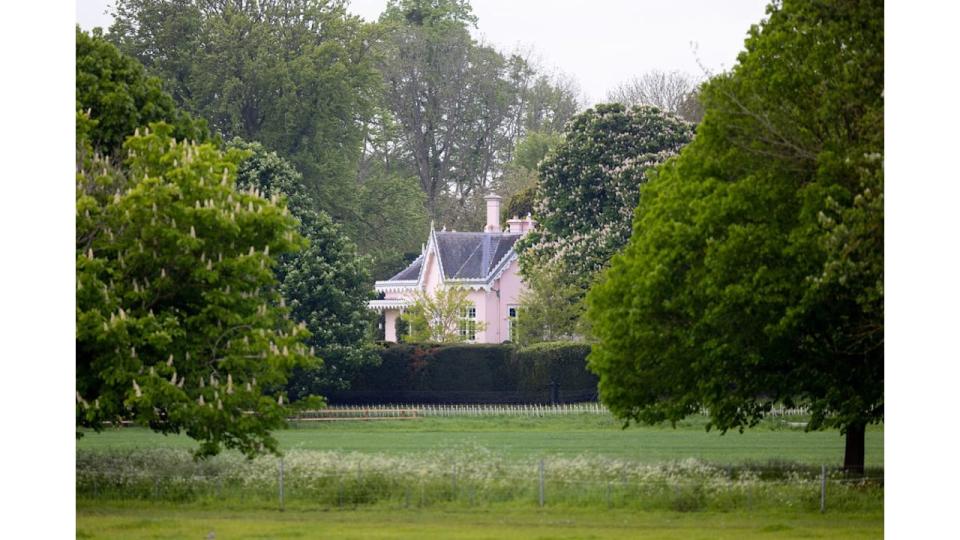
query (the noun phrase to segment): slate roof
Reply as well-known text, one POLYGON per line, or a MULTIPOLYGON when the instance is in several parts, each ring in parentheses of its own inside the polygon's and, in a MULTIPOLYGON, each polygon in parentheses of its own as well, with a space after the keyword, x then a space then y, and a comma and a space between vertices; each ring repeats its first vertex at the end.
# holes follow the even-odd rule
MULTIPOLYGON (((511 252, 514 244, 521 234, 478 232, 443 232, 435 232, 436 243, 445 279, 452 280, 487 280, 511 252)), ((387 281, 402 281, 418 279, 425 256, 421 255, 408 267, 387 281)))
POLYGON ((417 280, 425 257, 422 254, 416 259, 406 268, 389 279, 389 281, 398 281, 417 280))

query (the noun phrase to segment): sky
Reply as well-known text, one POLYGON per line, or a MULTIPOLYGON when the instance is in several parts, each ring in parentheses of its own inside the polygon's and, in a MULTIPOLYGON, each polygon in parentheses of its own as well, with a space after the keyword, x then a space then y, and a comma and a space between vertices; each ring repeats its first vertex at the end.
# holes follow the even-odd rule
MULTIPOLYGON (((750 26, 763 18, 767 0, 472 0, 473 9, 479 20, 473 36, 505 52, 517 50, 532 51, 546 71, 562 73, 575 79, 583 92, 583 99, 588 104, 602 101, 609 90, 628 79, 654 69, 685 72, 697 78, 705 78, 705 72, 717 73, 733 66, 750 26)), ((112 18, 105 13, 113 0, 76 0, 76 20, 83 29, 109 26, 112 18)), ((350 11, 368 20, 377 20, 387 0, 350 0, 350 11)))

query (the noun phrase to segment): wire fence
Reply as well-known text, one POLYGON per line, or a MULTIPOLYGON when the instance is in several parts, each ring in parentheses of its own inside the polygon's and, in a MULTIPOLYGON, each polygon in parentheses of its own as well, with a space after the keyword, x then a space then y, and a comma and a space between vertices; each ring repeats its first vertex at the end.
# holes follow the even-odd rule
POLYGON ((380 504, 400 508, 419 508, 436 505, 481 506, 501 503, 535 505, 568 505, 681 511, 786 508, 811 511, 861 509, 882 506, 884 478, 881 470, 868 471, 866 475, 850 476, 835 468, 827 468, 731 467, 713 469, 699 476, 668 470, 658 476, 640 478, 607 474, 605 478, 578 476, 540 460, 509 471, 479 469, 461 464, 451 464, 447 472, 423 474, 384 469, 358 469, 350 471, 322 472, 286 466, 283 459, 277 459, 273 474, 256 474, 224 467, 218 470, 173 471, 151 470, 148 466, 118 470, 77 468, 77 498, 103 500, 137 499, 183 503, 193 501, 231 501, 267 508, 353 508, 364 505, 380 504))

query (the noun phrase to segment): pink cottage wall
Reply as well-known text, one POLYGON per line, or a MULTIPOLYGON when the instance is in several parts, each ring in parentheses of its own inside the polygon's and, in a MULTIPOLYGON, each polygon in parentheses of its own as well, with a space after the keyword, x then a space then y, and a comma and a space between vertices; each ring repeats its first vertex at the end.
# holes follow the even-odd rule
POLYGON ((482 343, 499 343, 508 340, 508 307, 519 305, 519 297, 523 289, 523 285, 518 273, 519 269, 518 263, 514 259, 498 280, 495 280, 490 291, 471 291, 469 298, 478 307, 478 320, 482 320, 485 324, 485 328, 482 333, 478 331, 477 342, 482 343))

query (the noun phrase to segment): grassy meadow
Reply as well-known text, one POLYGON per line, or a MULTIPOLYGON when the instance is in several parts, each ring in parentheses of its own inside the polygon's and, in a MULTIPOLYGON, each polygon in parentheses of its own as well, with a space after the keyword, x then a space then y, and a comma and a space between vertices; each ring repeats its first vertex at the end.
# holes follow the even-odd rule
MULTIPOLYGON (((790 425, 804 420, 800 418, 772 418, 742 433, 705 431, 706 418, 693 416, 673 428, 669 426, 631 426, 625 429, 610 415, 579 414, 575 415, 534 417, 431 417, 408 420, 341 421, 303 424, 276 433, 282 450, 307 450, 332 452, 398 455, 451 451, 467 448, 484 448, 513 459, 530 459, 555 456, 572 457, 583 455, 614 458, 646 463, 655 463, 693 458, 710 463, 729 465, 745 463, 788 462, 809 465, 839 465, 842 461, 844 440, 837 431, 806 432, 790 425)), ((76 443, 79 452, 114 451, 163 448, 192 449, 196 443, 184 436, 163 436, 142 428, 122 428, 87 434, 76 443)), ((883 467, 883 427, 870 426, 866 438, 866 461, 868 467, 883 467)))
MULTIPOLYGON (((705 431, 706 418, 694 417, 672 426, 623 426, 609 415, 582 414, 538 417, 429 417, 410 420, 341 421, 302 424, 276 433, 283 451, 284 495, 281 513, 277 456, 248 460, 232 451, 198 463, 190 457, 194 442, 183 436, 162 436, 141 428, 122 428, 87 434, 77 442, 77 538, 200 538, 212 531, 220 538, 330 537, 343 538, 637 538, 791 538, 799 535, 826 538, 881 538, 883 527, 883 481, 853 482, 836 470, 842 460, 843 438, 835 431, 805 433, 796 427, 803 418, 771 418, 745 433, 705 431), (820 464, 833 468, 828 480, 828 513, 819 513, 820 464), (544 462, 545 507, 539 505, 538 466, 544 462)), ((883 426, 873 426, 867 432, 867 461, 870 477, 883 477, 883 426)))

